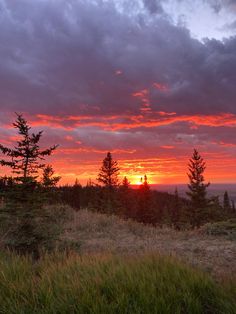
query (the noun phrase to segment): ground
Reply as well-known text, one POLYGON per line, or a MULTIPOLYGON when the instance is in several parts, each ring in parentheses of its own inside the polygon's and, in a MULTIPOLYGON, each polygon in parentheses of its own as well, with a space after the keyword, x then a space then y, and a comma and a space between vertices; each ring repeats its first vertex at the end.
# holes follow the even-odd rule
POLYGON ((73 221, 68 225, 64 238, 67 240, 71 240, 79 244, 79 249, 81 253, 105 253, 109 252, 123 254, 131 254, 149 252, 156 252, 166 255, 173 255, 191 264, 209 272, 215 276, 231 277, 231 274, 236 273, 236 241, 225 238, 227 237, 207 235, 202 229, 197 231, 177 231, 167 228, 155 228, 131 221, 125 221, 115 216, 111 216, 90 212, 86 210, 82 210, 74 214, 73 221))

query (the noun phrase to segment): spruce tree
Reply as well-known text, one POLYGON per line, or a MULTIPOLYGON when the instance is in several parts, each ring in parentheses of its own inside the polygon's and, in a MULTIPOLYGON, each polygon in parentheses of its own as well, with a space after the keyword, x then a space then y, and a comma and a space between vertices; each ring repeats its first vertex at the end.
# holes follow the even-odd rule
POLYGON ((231 201, 232 207, 232 213, 235 214, 236 214, 236 212, 235 201, 233 200, 231 201))
POLYGON ((113 160, 112 155, 110 152, 108 152, 102 163, 102 166, 98 175, 97 181, 103 185, 104 186, 110 189, 110 190, 117 186, 119 182, 118 177, 120 169, 118 165, 118 162, 113 160))
POLYGON ((144 179, 141 179, 142 184, 140 184, 138 192, 139 200, 137 216, 138 221, 146 223, 152 223, 154 220, 154 214, 152 206, 152 196, 149 183, 146 175, 144 175, 144 179))
POLYGON ((226 213, 231 213, 231 206, 229 196, 227 191, 225 191, 223 199, 223 207, 226 213))
POLYGON ((18 181, 24 183, 35 181, 37 177, 39 169, 44 169, 45 165, 43 161, 45 157, 51 155, 53 151, 57 148, 57 144, 47 149, 41 150, 39 145, 43 132, 41 131, 35 134, 35 133, 30 134, 31 127, 30 127, 25 119, 20 114, 16 114, 17 118, 13 125, 18 131, 20 138, 17 142, 17 145, 13 148, 9 148, 0 144, 0 152, 6 156, 8 160, 0 159, 0 164, 3 166, 7 166, 11 168, 13 173, 18 181))
POLYGON ((175 191, 174 198, 174 202, 171 213, 171 221, 175 229, 179 229, 180 221, 180 211, 181 205, 178 190, 176 186, 175 191))
POLYGON ((102 188, 99 192, 100 197, 99 198, 99 202, 98 206, 100 207, 100 211, 109 213, 117 211, 118 207, 119 207, 118 202, 119 204, 117 197, 117 188, 119 184, 119 180, 118 177, 120 169, 117 161, 113 160, 112 153, 108 152, 102 163, 102 167, 100 169, 97 179, 98 182, 102 184, 102 188))
POLYGON ((45 246, 51 246, 50 241, 52 241, 56 235, 57 226, 53 225, 53 219, 44 206, 44 197, 41 192, 40 185, 37 181, 39 174, 39 170, 45 167, 43 162, 45 157, 51 155, 57 146, 53 146, 47 149, 41 150, 39 144, 40 140, 42 136, 42 132, 36 133, 30 133, 31 128, 21 114, 17 114, 16 122, 12 125, 17 129, 20 138, 17 142, 14 148, 9 148, 0 144, 0 150, 7 158, 0 160, 0 164, 11 168, 13 176, 11 180, 11 184, 8 183, 4 193, 4 206, 1 207, 0 215, 7 229, 7 236, 5 244, 8 248, 13 249, 20 253, 26 254, 27 253, 33 254, 34 258, 38 258, 40 247, 45 246))
POLYGON ((131 217, 133 213, 133 207, 132 190, 130 187, 130 183, 127 177, 125 176, 122 181, 122 183, 119 187, 119 197, 120 209, 119 211, 120 215, 126 218, 129 217, 131 217))
POLYGON ((206 195, 207 197, 207 188, 211 183, 205 183, 204 172, 206 168, 205 162, 201 156, 195 148, 192 157, 189 161, 188 168, 189 171, 188 175, 190 183, 189 183, 188 187, 190 191, 186 193, 190 197, 192 208, 192 212, 190 213, 190 217, 191 223, 193 227, 199 227, 207 218, 208 213, 207 212, 208 201, 206 195))
POLYGON ((55 172, 52 166, 53 165, 47 165, 43 170, 43 174, 41 182, 42 186, 48 189, 51 188, 56 187, 57 183, 60 181, 61 177, 59 176, 54 176, 55 172))
POLYGON ((121 188, 124 190, 128 190, 130 187, 130 183, 127 177, 125 176, 122 182, 121 188))

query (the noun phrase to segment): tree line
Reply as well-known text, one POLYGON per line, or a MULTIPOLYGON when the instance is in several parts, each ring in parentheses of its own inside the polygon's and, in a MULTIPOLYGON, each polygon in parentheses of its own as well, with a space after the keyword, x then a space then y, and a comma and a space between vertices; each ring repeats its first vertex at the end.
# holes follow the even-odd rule
POLYGON ((73 186, 56 186, 61 178, 55 175, 53 167, 45 163, 45 158, 51 155, 57 148, 57 144, 42 150, 39 143, 44 132, 33 133, 28 123, 22 115, 18 114, 13 126, 18 132, 19 137, 13 149, 0 144, 0 152, 6 157, 0 161, 1 167, 9 167, 12 172, 12 176, 3 176, 0 180, 0 193, 1 197, 0 214, 0 222, 1 232, 4 236, 4 244, 7 248, 12 249, 22 254, 33 254, 34 258, 38 258, 42 247, 48 249, 52 248, 62 229, 62 225, 67 218, 66 212, 62 210, 60 206, 54 206, 55 210, 46 205, 55 204, 68 204, 76 210, 84 208, 100 212, 118 215, 125 219, 133 219, 140 222, 159 226, 168 225, 178 229, 199 227, 206 222, 218 221, 236 216, 234 203, 231 203, 227 192, 225 193, 223 207, 220 203, 218 197, 207 198, 207 189, 210 183, 205 183, 204 173, 206 165, 204 160, 195 148, 187 168, 189 181, 187 194, 188 198, 180 197, 177 188, 174 195, 168 193, 160 192, 151 189, 146 174, 137 189, 133 189, 127 177, 123 178, 122 182, 119 182, 120 167, 109 151, 104 158, 95 183, 89 180, 86 186, 81 186, 77 179, 73 186))

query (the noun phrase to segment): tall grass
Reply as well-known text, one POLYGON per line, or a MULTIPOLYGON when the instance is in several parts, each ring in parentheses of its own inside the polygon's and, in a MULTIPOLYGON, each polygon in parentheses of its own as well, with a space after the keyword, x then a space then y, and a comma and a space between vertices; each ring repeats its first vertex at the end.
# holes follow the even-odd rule
POLYGON ((0 256, 0 313, 8 314, 15 313, 23 314, 44 313, 63 314, 70 313, 119 313, 123 314, 142 313, 159 313, 163 314, 168 313, 174 314, 183 313, 201 313, 224 314, 236 313, 236 291, 235 286, 219 285, 206 275, 196 270, 192 269, 172 258, 160 257, 155 255, 120 257, 112 255, 86 256, 81 257, 75 254, 68 256, 61 254, 47 255, 35 265, 30 259, 7 254, 0 256))

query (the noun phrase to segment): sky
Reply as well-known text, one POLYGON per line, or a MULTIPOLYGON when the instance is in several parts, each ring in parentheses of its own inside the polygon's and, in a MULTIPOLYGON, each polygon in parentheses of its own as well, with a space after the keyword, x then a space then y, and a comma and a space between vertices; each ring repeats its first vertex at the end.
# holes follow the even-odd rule
MULTIPOLYGON (((187 164, 194 148, 198 149, 207 164, 206 180, 213 183, 236 182, 236 0, 64 0, 0 0, 0 143, 11 147, 16 139, 16 131, 11 127, 15 117, 14 112, 23 113, 35 131, 44 130, 42 145, 60 144, 58 150, 48 161, 62 177, 61 183, 73 183, 76 178, 84 185, 90 177, 94 182, 102 161, 108 151, 112 152, 113 158, 119 162, 121 178, 126 175, 135 185, 145 173, 151 184, 174 184, 187 182, 187 164)), ((0 174, 6 173, 2 167, 0 174)))

